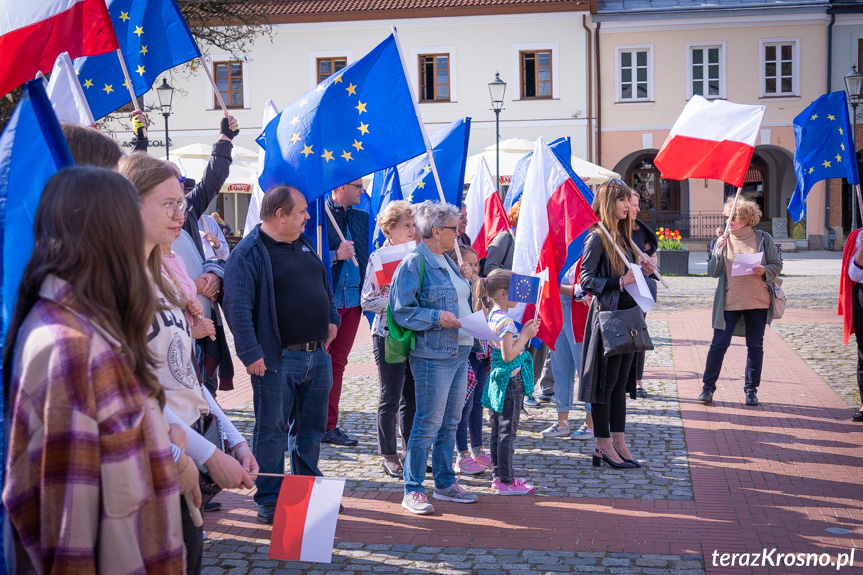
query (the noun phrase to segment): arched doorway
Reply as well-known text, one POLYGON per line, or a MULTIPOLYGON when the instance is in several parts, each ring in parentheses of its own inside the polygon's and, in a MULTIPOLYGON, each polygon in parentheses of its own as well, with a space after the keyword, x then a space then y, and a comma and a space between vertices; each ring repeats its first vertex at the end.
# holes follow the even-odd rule
POLYGON ((641 211, 640 218, 653 228, 666 227, 677 229, 688 239, 691 233, 688 198, 682 198, 681 181, 662 178, 660 171, 654 164, 658 149, 643 149, 625 156, 615 165, 614 170, 622 175, 625 182, 639 194, 641 211))
MULTIPOLYGON (((762 214, 761 222, 754 227, 771 233, 787 231, 787 235, 778 237, 791 237, 795 228, 805 237, 806 224, 797 225, 788 218, 787 207, 796 185, 793 163, 793 154, 784 148, 772 145, 760 145, 756 147, 744 181, 742 195, 758 204, 762 214)), ((724 188, 726 197, 733 196, 737 189, 726 184, 724 188)))

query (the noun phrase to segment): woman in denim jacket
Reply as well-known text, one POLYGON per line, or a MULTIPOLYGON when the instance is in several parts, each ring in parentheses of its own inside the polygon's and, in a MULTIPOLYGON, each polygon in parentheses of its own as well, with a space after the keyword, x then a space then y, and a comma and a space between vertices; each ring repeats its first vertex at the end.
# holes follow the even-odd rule
POLYGON ((389 303, 395 322, 416 334, 415 348, 410 351, 409 360, 415 381, 416 413, 408 444, 404 470, 405 494, 402 506, 414 514, 429 514, 435 511, 427 499, 423 485, 429 450, 434 442, 432 467, 435 486, 433 494, 434 499, 464 503, 477 502, 477 496, 466 491, 457 484, 452 462, 456 430, 460 420, 467 386, 468 357, 473 343, 473 337, 460 330, 461 325, 457 318, 472 314, 472 295, 465 276, 469 273, 467 265, 463 271, 444 253, 455 246, 460 213, 457 207, 436 202, 426 201, 416 206, 415 222, 422 241, 415 250, 404 259, 396 271, 390 291, 389 303))

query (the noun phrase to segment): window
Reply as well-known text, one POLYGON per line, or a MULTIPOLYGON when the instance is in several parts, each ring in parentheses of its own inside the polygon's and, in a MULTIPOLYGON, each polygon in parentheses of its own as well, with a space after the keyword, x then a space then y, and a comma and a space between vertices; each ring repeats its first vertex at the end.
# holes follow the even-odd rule
POLYGON ((781 96, 798 96, 798 72, 799 68, 798 41, 794 40, 773 40, 761 42, 761 74, 762 78, 761 91, 762 97, 781 96))
POLYGON ((520 51, 520 58, 521 98, 552 98, 552 51, 520 51))
POLYGON ((652 74, 652 46, 636 46, 634 47, 617 47, 617 102, 653 101, 652 74))
POLYGON ((696 94, 708 98, 725 98, 725 79, 724 44, 705 45, 697 44, 689 44, 688 95, 689 99, 696 94))
POLYGON ((419 66, 419 90, 421 102, 442 101, 450 101, 450 59, 449 54, 420 54, 418 58, 419 66))
MULTIPOLYGON (((243 77, 243 63, 239 61, 214 62, 214 76, 217 87, 228 108, 244 108, 244 103, 243 90, 244 86, 243 77)), ((214 98, 214 108, 219 106, 218 100, 214 98)))
POLYGON ((338 58, 317 58, 317 83, 320 83, 333 74, 346 67, 348 58, 340 57, 338 58))

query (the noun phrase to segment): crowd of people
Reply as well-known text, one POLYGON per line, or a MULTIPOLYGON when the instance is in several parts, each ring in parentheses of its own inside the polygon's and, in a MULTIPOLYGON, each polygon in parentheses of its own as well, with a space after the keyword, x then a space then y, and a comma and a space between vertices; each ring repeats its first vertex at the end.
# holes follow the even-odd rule
MULTIPOLYGON (((89 127, 63 126, 76 166, 62 170, 48 182, 35 215, 35 246, 23 278, 4 352, 10 418, 3 502, 8 512, 12 571, 201 573, 203 548, 201 511, 219 508, 219 490, 254 486, 258 521, 273 524, 279 492, 287 458, 290 474, 318 476, 322 442, 348 449, 359 443, 338 416, 343 377, 364 311, 373 315, 372 346, 378 370, 377 444, 383 474, 404 480, 403 508, 414 514, 434 513, 423 483, 431 472, 434 499, 471 505, 479 498, 459 484, 458 476, 490 474, 492 492, 504 496, 533 494, 537 486, 516 474, 515 447, 526 406, 553 401, 557 417, 539 434, 543 438, 596 439, 591 463, 629 470, 643 466, 626 443, 626 400, 648 397, 642 384, 645 352, 605 354, 600 312, 633 309, 638 304, 625 287, 636 282, 633 266, 640 266, 655 298, 657 236, 638 218, 638 196, 622 180, 611 180, 597 188, 592 208, 602 224, 590 228, 581 258, 559 277, 563 327, 552 350, 529 345, 541 326, 540 318, 518 325, 507 312, 516 305, 509 298, 520 202, 508 212, 511 229, 497 235, 481 261, 465 233, 467 211, 445 203, 392 201, 376 218, 387 242, 380 249, 416 242, 389 282, 382 285, 369 255, 369 214, 359 208, 362 181, 349 182, 327 195, 329 246, 319 246, 303 233, 309 217, 307 199, 297 187, 277 186, 263 195, 259 223, 231 251, 224 222, 205 213, 229 174, 236 121, 226 116, 200 183, 184 177, 174 164, 147 155, 147 139, 140 134, 128 156, 110 138, 89 127), (251 378, 255 422, 251 447, 219 406, 218 392, 233 387, 233 352, 251 378), (463 330, 459 319, 481 310, 499 341, 480 341, 463 330), (393 329, 414 334, 407 355, 391 362, 390 339, 393 329), (585 422, 569 424, 579 404, 584 404, 585 422), (225 328, 233 334, 234 350, 229 347, 225 328)), ((724 207, 730 228, 713 245, 708 271, 719 279, 713 311, 714 334, 704 372, 702 402, 712 402, 723 357, 733 335, 745 335, 748 354, 745 379, 746 405, 756 405, 762 365, 764 329, 773 319, 774 281, 783 263, 770 235, 751 227, 761 216, 756 204, 743 198, 724 207), (730 274, 735 255, 763 252, 763 262, 747 276, 730 274)), ((859 237, 847 264, 854 326, 861 325, 863 264, 859 237)), ((863 382, 863 347, 859 341, 858 381, 863 382)))

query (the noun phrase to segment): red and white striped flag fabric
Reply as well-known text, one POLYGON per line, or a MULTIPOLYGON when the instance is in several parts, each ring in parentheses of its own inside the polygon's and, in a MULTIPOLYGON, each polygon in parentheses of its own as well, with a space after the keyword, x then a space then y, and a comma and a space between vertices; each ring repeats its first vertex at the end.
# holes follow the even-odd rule
POLYGON ((118 49, 118 44, 104 0, 0 0, 0 96, 4 95, 41 72, 46 73, 50 72, 58 55, 63 52, 68 52, 71 58, 98 55, 118 49))
POLYGON ((334 540, 340 505, 345 483, 345 479, 308 476, 286 475, 283 480, 275 512, 269 558, 290 561, 330 563, 332 559, 334 540))
POLYGON ((378 286, 383 286, 391 284, 396 269, 403 259, 416 248, 416 242, 412 241, 401 244, 381 247, 376 252, 372 254, 371 259, 374 272, 374 280, 378 286))
POLYGON ((679 180, 693 178, 718 179, 736 187, 741 187, 751 160, 764 116, 766 107, 757 105, 744 105, 722 100, 709 101, 695 94, 688 102, 655 159, 655 163, 664 178, 679 180))
POLYGON ((467 220, 466 233, 472 240, 472 247, 477 253, 478 258, 486 257, 488 248, 494 238, 499 232, 508 230, 510 226, 503 203, 494 184, 494 180, 484 158, 481 158, 477 167, 477 172, 464 199, 467 210, 467 220))

